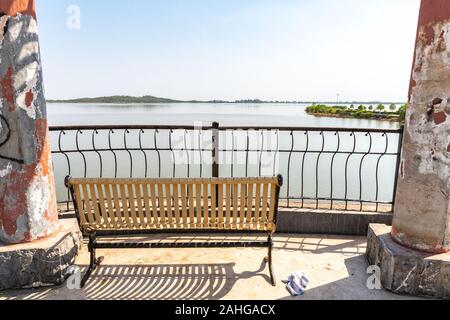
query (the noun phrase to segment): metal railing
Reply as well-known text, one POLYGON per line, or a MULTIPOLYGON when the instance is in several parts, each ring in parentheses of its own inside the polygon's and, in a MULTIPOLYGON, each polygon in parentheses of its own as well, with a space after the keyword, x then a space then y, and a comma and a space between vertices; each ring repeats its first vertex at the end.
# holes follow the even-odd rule
POLYGON ((70 210, 69 195, 63 184, 65 175, 76 177, 226 177, 283 175, 285 182, 280 194, 281 206, 300 208, 319 208, 356 211, 391 212, 395 199, 396 183, 399 167, 403 129, 315 128, 293 127, 240 127, 234 126, 222 127, 216 122, 210 126, 65 126, 50 127, 58 201, 62 210, 70 210))

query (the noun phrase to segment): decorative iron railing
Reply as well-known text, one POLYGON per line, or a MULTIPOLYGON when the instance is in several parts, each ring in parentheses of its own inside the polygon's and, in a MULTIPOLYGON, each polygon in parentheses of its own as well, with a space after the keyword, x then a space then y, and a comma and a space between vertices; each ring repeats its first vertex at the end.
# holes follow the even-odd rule
POLYGON ((395 199, 395 191, 398 172, 403 129, 312 128, 294 127, 221 127, 215 123, 211 126, 69 126, 50 127, 58 202, 62 211, 70 209, 69 195, 63 183, 65 176, 84 177, 230 177, 271 175, 282 174, 285 182, 280 195, 280 205, 288 207, 338 209, 356 211, 391 212, 395 199))

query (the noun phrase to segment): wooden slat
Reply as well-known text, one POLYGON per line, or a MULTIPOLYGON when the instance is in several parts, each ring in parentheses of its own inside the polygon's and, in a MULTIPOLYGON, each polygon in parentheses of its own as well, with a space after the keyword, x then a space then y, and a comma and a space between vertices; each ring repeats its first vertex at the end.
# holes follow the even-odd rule
POLYGON ((111 185, 109 184, 105 184, 104 186, 105 192, 106 202, 107 200, 108 211, 109 221, 112 228, 117 229, 118 227, 117 221, 117 217, 116 217, 113 203, 111 193, 111 185))
POLYGON ((216 185, 212 184, 210 184, 211 196, 211 216, 209 226, 210 227, 216 228, 217 226, 217 215, 216 206, 217 196, 216 189, 216 185))
POLYGON ((164 183, 165 195, 165 202, 166 200, 165 206, 167 213, 167 217, 169 228, 175 228, 176 224, 174 224, 172 206, 172 199, 171 184, 166 183, 165 185, 164 183))
POLYGON ((150 195, 151 193, 151 198, 152 218, 152 226, 155 227, 159 228, 160 223, 160 219, 158 216, 158 209, 156 189, 156 184, 152 183, 150 183, 148 184, 150 195))
POLYGON ((200 219, 197 224, 201 227, 205 228, 209 226, 210 223, 209 218, 209 197, 208 186, 209 184, 205 181, 202 186, 203 188, 203 214, 200 213, 198 216, 200 219))
POLYGON ((263 185, 263 189, 262 204, 261 219, 264 227, 267 223, 268 213, 267 215, 268 201, 268 191, 269 185, 268 183, 264 183, 263 185))
POLYGON ((246 207, 247 207, 246 225, 249 229, 253 223, 252 219, 253 201, 253 193, 254 185, 253 183, 249 183, 247 186, 247 191, 248 189, 247 196, 247 203, 246 207))
POLYGON ((100 215, 99 204, 97 196, 95 190, 95 184, 91 183, 88 186, 89 188, 91 200, 92 205, 94 213, 95 224, 99 226, 102 226, 102 220, 100 215))
POLYGON ((244 227, 245 221, 245 213, 246 201, 245 197, 246 189, 246 184, 240 184, 240 189, 241 187, 240 194, 240 212, 239 225, 239 229, 241 229, 244 227))
POLYGON ((134 185, 132 184, 127 184, 126 187, 126 189, 128 193, 129 205, 130 213, 132 221, 133 228, 138 229, 140 226, 137 217, 137 213, 135 204, 135 200, 134 185))
MULTIPOLYGON (((187 197, 186 190, 187 185, 180 185, 181 191, 181 204, 183 221, 187 222, 188 218, 187 210, 187 206, 186 197, 187 197)), ((192 212, 193 213, 189 213, 189 227, 193 227, 193 217, 194 213, 192 212)))
POLYGON ((166 228, 167 227, 167 218, 165 210, 164 200, 163 185, 162 183, 158 183, 157 185, 158 195, 158 202, 160 213, 160 225, 166 228))
POLYGON ((232 185, 230 184, 225 184, 226 189, 225 200, 225 208, 226 206, 225 212, 226 210, 224 226, 227 230, 228 229, 232 227, 231 222, 232 215, 231 214, 231 205, 232 201, 231 194, 231 189, 232 185))
POLYGON ((163 184, 167 183, 188 184, 202 184, 206 183, 219 184, 227 183, 234 184, 239 184, 244 183, 246 184, 250 182, 254 183, 258 182, 263 183, 278 183, 277 177, 258 177, 256 178, 170 178, 164 179, 154 178, 156 179, 138 178, 71 178, 69 183, 72 184, 108 183, 113 184, 129 184, 142 183, 157 184, 161 183, 163 184))
POLYGON ((258 229, 262 228, 261 227, 261 214, 260 210, 261 206, 261 185, 260 183, 256 183, 255 205, 254 215, 255 227, 258 229))
MULTIPOLYGON (((201 189, 202 185, 200 184, 195 184, 196 200, 196 216, 201 217, 202 209, 203 211, 202 200, 202 196, 201 189)), ((192 216, 194 216, 194 213, 192 213, 192 216)))
POLYGON ((218 201, 218 209, 217 207, 218 213, 218 227, 222 229, 224 228, 224 219, 223 200, 223 189, 224 185, 220 184, 219 184, 217 189, 218 191, 217 197, 218 201))
POLYGON ((101 216, 103 219, 103 225, 108 228, 111 228, 112 226, 111 221, 110 223, 109 213, 106 208, 105 203, 105 197, 103 189, 103 184, 97 184, 95 185, 98 193, 98 198, 100 206, 100 212, 101 216))
POLYGON ((146 226, 144 215, 143 204, 143 199, 141 189, 142 185, 140 184, 135 184, 135 189, 137 204, 138 213, 139 221, 139 226, 142 228, 146 226))
POLYGON ((182 217, 180 213, 179 202, 179 192, 178 190, 180 185, 178 184, 174 184, 173 187, 173 197, 174 211, 175 227, 178 228, 182 228, 183 226, 187 221, 183 221, 182 217))
POLYGON ((119 186, 120 194, 120 198, 121 204, 123 211, 123 215, 122 219, 124 220, 124 224, 126 228, 131 229, 132 229, 132 222, 130 218, 128 206, 128 202, 127 195, 125 191, 125 186, 124 184, 120 184, 119 186))
POLYGON ((187 186, 188 197, 189 215, 194 215, 195 210, 194 201, 195 193, 194 186, 193 184, 187 186))
POLYGON ((269 223, 268 228, 271 229, 273 228, 274 216, 275 210, 276 210, 275 206, 276 202, 276 186, 275 184, 271 184, 271 188, 270 195, 271 193, 270 200, 270 207, 268 220, 269 223))
POLYGON ((120 199, 118 189, 118 185, 114 184, 111 184, 112 192, 114 200, 114 204, 116 216, 116 218, 118 221, 121 228, 125 228, 127 226, 126 225, 122 216, 122 207, 120 203, 120 199))
POLYGON ((144 206, 146 222, 146 226, 149 227, 151 226, 152 220, 152 216, 150 202, 150 192, 148 184, 143 184, 142 187, 144 202, 144 206))
POLYGON ((238 205, 239 193, 239 186, 238 184, 234 184, 232 185, 233 189, 233 228, 237 228, 238 226, 238 217, 239 209, 238 205))
POLYGON ((88 220, 87 218, 89 224, 94 226, 96 223, 93 215, 91 209, 91 198, 88 192, 86 184, 81 184, 83 193, 83 197, 85 208, 87 215, 88 220))
POLYGON ((78 210, 78 213, 81 225, 83 225, 87 224, 85 210, 83 209, 82 196, 81 185, 73 185, 74 195, 75 193, 75 198, 78 210))

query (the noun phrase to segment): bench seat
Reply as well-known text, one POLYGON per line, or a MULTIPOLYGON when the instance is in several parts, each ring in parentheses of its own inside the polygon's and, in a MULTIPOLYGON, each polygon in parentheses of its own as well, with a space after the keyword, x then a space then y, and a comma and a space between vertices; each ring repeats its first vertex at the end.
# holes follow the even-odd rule
POLYGON ((272 281, 274 283, 272 271, 272 236, 276 229, 276 219, 280 187, 282 183, 282 176, 275 177, 233 178, 154 179, 66 178, 65 183, 71 194, 80 228, 84 236, 89 238, 88 248, 91 254, 90 265, 82 281, 83 287, 90 274, 102 260, 96 258, 95 249, 118 248, 197 247, 269 247, 269 254, 267 258, 272 281), (124 235, 154 234, 155 233, 219 233, 266 234, 268 238, 264 241, 204 242, 200 243, 148 243, 137 240, 132 242, 98 241, 102 237, 124 235))

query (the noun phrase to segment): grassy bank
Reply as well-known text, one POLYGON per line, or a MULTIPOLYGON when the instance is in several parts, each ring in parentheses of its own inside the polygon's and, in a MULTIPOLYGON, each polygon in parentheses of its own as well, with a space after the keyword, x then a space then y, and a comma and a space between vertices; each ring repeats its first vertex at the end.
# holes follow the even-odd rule
POLYGON ((319 105, 313 105, 306 108, 306 113, 318 116, 340 117, 345 118, 350 118, 369 119, 391 121, 404 122, 407 105, 406 104, 399 106, 392 104, 387 106, 383 104, 366 106, 365 105, 335 106, 330 106, 321 104, 319 105))

